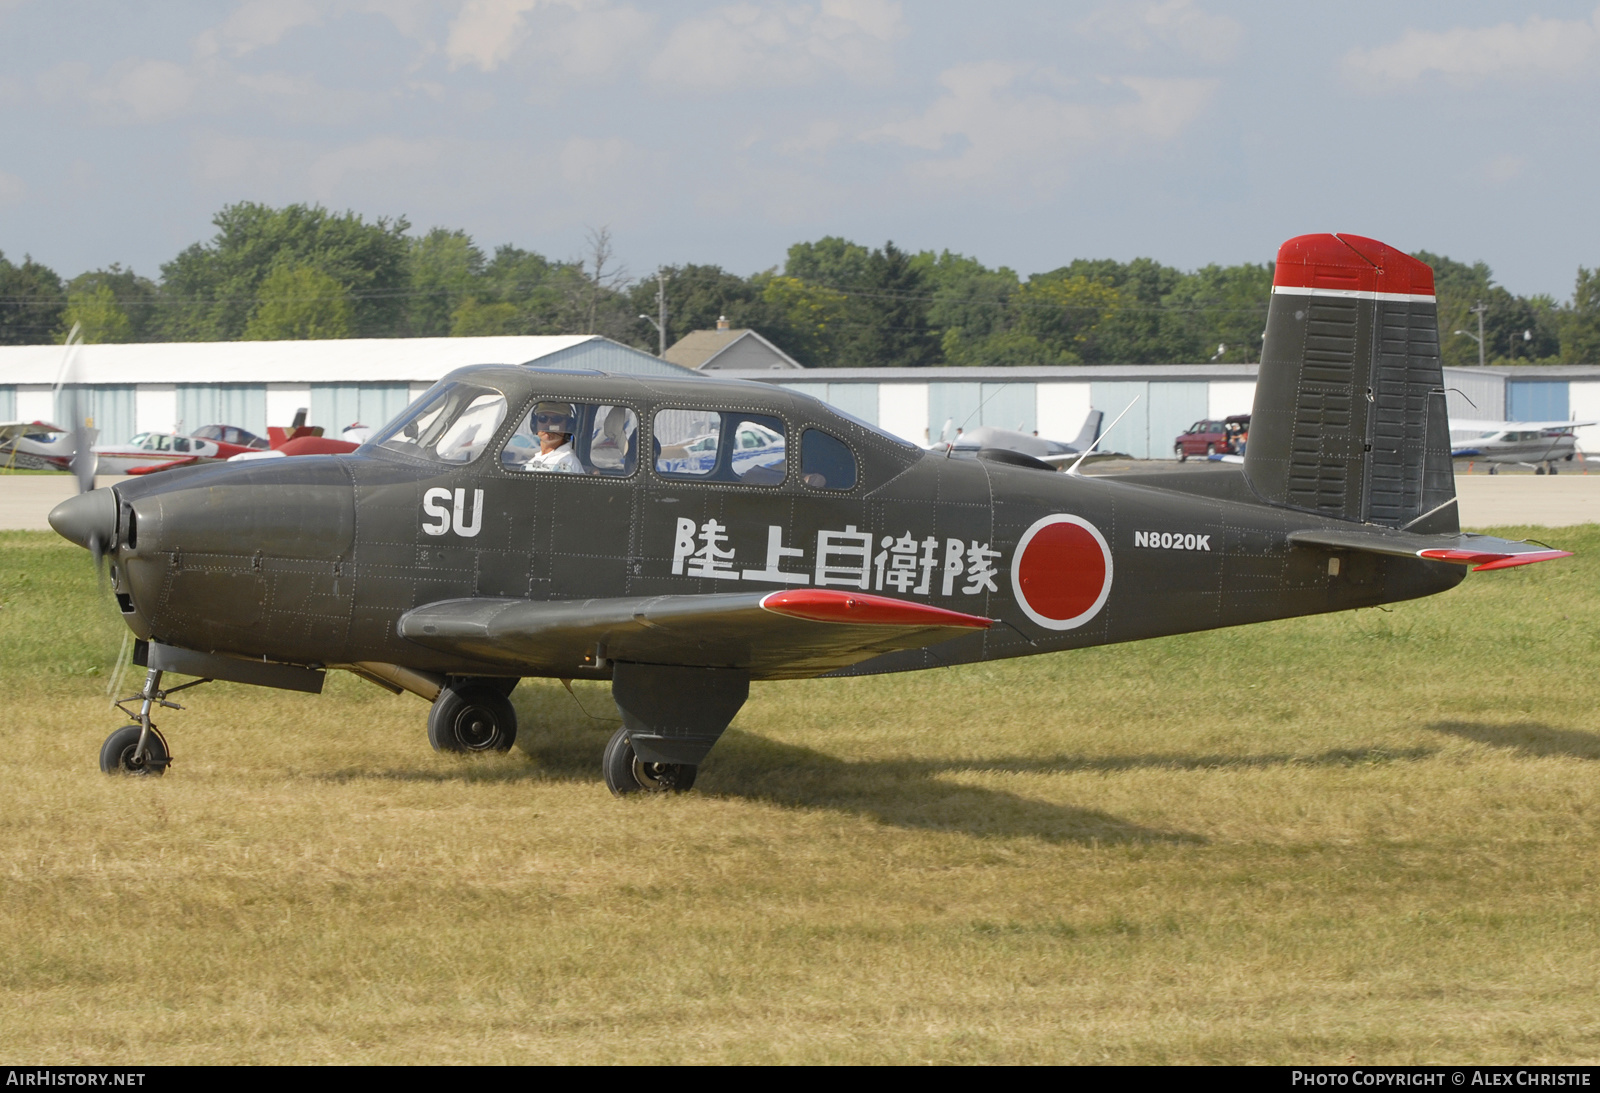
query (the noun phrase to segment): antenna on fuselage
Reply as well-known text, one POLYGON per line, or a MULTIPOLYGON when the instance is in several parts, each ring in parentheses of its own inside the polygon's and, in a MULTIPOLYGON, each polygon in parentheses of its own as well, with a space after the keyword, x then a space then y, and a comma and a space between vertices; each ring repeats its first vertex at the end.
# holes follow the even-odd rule
POLYGON ((1095 439, 1092 444, 1081 453, 1078 458, 1065 473, 1072 475, 1079 475, 1078 467, 1100 444, 1103 439, 1109 434, 1129 411, 1141 396, 1137 395, 1117 417, 1108 428, 1104 429, 1095 439))

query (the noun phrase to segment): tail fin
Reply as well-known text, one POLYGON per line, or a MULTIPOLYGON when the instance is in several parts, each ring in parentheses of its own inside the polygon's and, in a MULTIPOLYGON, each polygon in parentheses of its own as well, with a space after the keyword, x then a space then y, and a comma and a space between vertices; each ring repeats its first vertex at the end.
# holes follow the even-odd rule
POLYGON ((1104 415, 1104 411, 1091 409, 1087 415, 1079 434, 1069 445, 1080 453, 1091 446, 1099 437, 1104 415))
POLYGON ((1316 234, 1289 239, 1279 250, 1245 460, 1245 472, 1257 494, 1270 503, 1354 521, 1429 532, 1458 531, 1432 268, 1375 240, 1349 235, 1316 234))

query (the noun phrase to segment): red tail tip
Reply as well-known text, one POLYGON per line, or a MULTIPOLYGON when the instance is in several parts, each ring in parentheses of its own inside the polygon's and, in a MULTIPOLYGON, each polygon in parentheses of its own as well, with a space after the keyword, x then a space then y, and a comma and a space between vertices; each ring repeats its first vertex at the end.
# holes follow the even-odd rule
POLYGON ((1278 253, 1274 276, 1274 287, 1326 289, 1428 296, 1435 295, 1433 271, 1428 265, 1377 240, 1354 235, 1322 233, 1296 237, 1283 243, 1278 253))

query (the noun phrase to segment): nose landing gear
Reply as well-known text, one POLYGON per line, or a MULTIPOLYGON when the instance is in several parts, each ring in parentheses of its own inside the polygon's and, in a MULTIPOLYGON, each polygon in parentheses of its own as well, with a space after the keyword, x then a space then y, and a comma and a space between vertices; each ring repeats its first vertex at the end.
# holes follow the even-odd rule
POLYGON ((212 681, 207 677, 165 690, 159 688, 163 674, 162 669, 150 668, 141 692, 117 702, 115 707, 136 722, 115 730, 102 745, 99 758, 101 770, 106 773, 142 776, 161 776, 172 762, 170 747, 151 719, 151 711, 156 706, 178 710, 185 707, 167 700, 167 695, 212 681), (128 704, 137 700, 141 703, 137 713, 128 708, 128 704))

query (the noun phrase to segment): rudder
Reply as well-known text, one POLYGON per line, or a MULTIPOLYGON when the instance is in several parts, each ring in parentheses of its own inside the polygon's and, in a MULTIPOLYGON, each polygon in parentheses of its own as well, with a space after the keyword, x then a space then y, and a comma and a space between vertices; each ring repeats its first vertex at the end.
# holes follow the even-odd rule
POLYGON ((1256 494, 1269 503, 1354 521, 1433 532, 1458 531, 1432 271, 1427 265, 1377 241, 1353 235, 1316 234, 1291 239, 1279 249, 1244 468, 1256 494))

